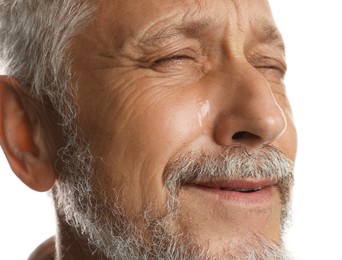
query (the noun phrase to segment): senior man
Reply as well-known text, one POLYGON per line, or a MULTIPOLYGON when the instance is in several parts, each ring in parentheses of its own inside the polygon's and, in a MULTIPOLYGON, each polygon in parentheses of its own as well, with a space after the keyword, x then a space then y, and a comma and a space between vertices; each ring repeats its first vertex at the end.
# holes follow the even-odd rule
POLYGON ((62 0, 38 1, 1 0, 0 9, 0 38, 1 58, 8 76, 2 76, 0 84, 0 134, 2 147, 14 173, 27 185, 37 191, 52 191, 57 215, 57 235, 40 246, 32 255, 32 259, 287 259, 281 236, 286 221, 293 178, 293 163, 296 151, 296 134, 283 81, 286 70, 283 41, 276 27, 267 0, 100 0, 96 1, 62 0))

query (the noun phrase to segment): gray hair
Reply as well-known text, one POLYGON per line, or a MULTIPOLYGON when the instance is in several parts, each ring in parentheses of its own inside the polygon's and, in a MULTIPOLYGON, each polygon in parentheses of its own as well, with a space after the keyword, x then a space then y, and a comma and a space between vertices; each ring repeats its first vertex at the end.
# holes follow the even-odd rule
POLYGON ((70 40, 78 31, 90 21, 95 9, 93 4, 89 1, 69 0, 0 0, 0 63, 8 75, 18 80, 20 84, 26 87, 31 96, 41 101, 47 99, 53 106, 60 115, 63 120, 62 124, 67 124, 75 114, 72 104, 72 99, 74 90, 70 87, 71 72, 70 68, 71 58, 67 51, 70 40))
POLYGON ((8 75, 18 80, 22 87, 34 98, 43 104, 47 102, 51 104, 59 116, 59 124, 61 124, 66 143, 64 147, 58 151, 58 159, 64 162, 63 169, 59 169, 59 179, 52 192, 57 209, 68 202, 68 193, 64 192, 65 183, 69 178, 73 179, 78 174, 86 178, 92 159, 90 152, 87 145, 77 145, 82 138, 77 128, 76 122, 76 107, 74 103, 76 90, 76 83, 72 84, 73 75, 71 69, 72 57, 69 51, 70 40, 91 21, 97 7, 91 1, 81 0, 0 0, 0 63, 8 75), (85 156, 75 156, 80 154, 85 156))

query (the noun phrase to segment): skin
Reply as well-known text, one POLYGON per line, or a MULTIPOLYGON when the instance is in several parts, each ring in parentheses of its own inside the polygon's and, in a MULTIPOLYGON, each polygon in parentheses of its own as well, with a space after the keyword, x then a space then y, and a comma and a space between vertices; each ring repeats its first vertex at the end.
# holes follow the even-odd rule
MULTIPOLYGON (((163 182, 162 173, 165 165, 186 151, 216 151, 220 148, 238 144, 253 149, 258 149, 267 144, 272 144, 291 159, 295 157, 295 132, 282 78, 286 68, 280 39, 264 42, 265 32, 261 20, 267 20, 270 26, 274 24, 266 1, 163 1, 120 1, 110 4, 102 2, 101 14, 95 23, 74 41, 75 62, 74 67, 78 75, 79 95, 78 105, 82 108, 79 115, 79 123, 94 154, 100 157, 107 164, 100 164, 101 176, 107 182, 109 187, 120 187, 125 207, 131 216, 139 215, 153 200, 156 215, 162 213, 166 200, 166 192, 163 182), (167 32, 157 40, 153 37, 165 28, 198 21, 204 18, 213 20, 203 31, 189 30, 187 34, 167 32), (233 135, 241 132, 245 133, 237 138, 233 135)), ((184 187, 179 194, 182 207, 181 227, 195 230, 195 236, 202 242, 210 239, 212 248, 219 248, 226 237, 232 237, 242 231, 259 232, 276 241, 280 240, 279 199, 276 195, 271 210, 251 212, 251 208, 240 206, 225 207, 215 200, 208 199, 203 193, 184 187), (204 212, 203 205, 208 205, 204 212)))
MULTIPOLYGON (((261 0, 171 1, 143 0, 99 1, 99 11, 94 22, 74 38, 70 50, 74 58, 73 69, 78 86, 76 103, 79 108, 78 124, 95 157, 100 158, 97 162, 98 189, 104 190, 109 198, 113 198, 113 189, 120 192, 120 200, 132 221, 153 202, 153 216, 162 216, 166 211, 167 192, 164 185, 163 172, 166 165, 188 151, 214 153, 225 147, 236 145, 242 146, 254 152, 269 144, 277 148, 291 160, 295 160, 296 148, 296 134, 283 80, 286 69, 282 39, 275 26, 267 1, 261 0)), ((211 252, 217 252, 233 238, 245 234, 259 233, 272 240, 280 242, 280 201, 278 192, 274 189, 269 207, 252 207, 245 203, 227 203, 214 196, 209 196, 196 187, 185 186, 180 188, 179 199, 181 207, 180 217, 174 220, 177 227, 191 232, 196 241, 211 252)), ((31 136, 24 138, 26 157, 30 156, 31 163, 12 159, 9 147, 5 152, 15 172, 28 185, 37 190, 48 190, 57 177, 53 167, 55 150, 63 144, 51 137, 53 145, 45 148, 44 141, 50 137, 43 133, 34 143, 31 136), (46 167, 44 175, 33 169, 39 165, 46 167), (22 164, 30 164, 31 171, 19 170, 22 164), (36 147, 47 152, 33 156, 36 147)), ((76 235, 64 228, 63 220, 59 220, 62 228, 60 246, 68 241, 73 241, 74 256, 87 255, 76 235)), ((2 78, 2 102, 11 95, 23 96, 12 81, 2 78)), ((10 142, 6 131, 1 132, 3 147, 10 142)), ((34 107, 26 106, 21 111, 34 111, 34 107)), ((49 117, 50 113, 41 116, 49 117)))

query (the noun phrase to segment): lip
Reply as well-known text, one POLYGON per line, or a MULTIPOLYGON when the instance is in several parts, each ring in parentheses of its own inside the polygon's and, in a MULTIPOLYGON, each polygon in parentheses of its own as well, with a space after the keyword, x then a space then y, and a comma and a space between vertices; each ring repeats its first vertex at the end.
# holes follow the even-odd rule
POLYGON ((191 183, 184 185, 191 189, 201 193, 202 195, 219 201, 229 206, 236 206, 246 208, 266 208, 271 207, 273 201, 275 196, 277 182, 274 180, 266 180, 247 179, 243 180, 226 180, 195 184, 191 183), (241 192, 241 190, 247 190, 251 192, 241 192))

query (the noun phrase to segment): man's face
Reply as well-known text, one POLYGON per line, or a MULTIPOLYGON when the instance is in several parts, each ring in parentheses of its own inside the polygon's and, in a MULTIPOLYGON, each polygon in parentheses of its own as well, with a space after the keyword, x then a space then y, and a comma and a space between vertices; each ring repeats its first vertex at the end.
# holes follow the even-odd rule
POLYGON ((164 217, 171 210, 177 211, 168 228, 170 233, 181 233, 212 254, 224 252, 249 237, 259 235, 275 242, 280 242, 282 205, 287 199, 276 171, 263 175, 255 172, 259 163, 270 156, 268 152, 277 149, 291 160, 295 158, 296 140, 294 128, 282 78, 286 70, 283 45, 272 18, 267 1, 261 0, 210 0, 192 1, 126 0, 122 1, 101 1, 95 21, 74 39, 72 44, 73 68, 78 86, 76 103, 79 108, 78 124, 95 159, 96 182, 93 189, 110 203, 119 202, 127 218, 143 230, 146 224, 139 216, 148 212, 150 218, 164 217), (239 171, 244 168, 244 160, 237 161, 240 167, 226 175, 223 170, 211 167, 219 160, 230 156, 255 159, 249 173, 239 171), (168 181, 178 172, 179 179, 173 193, 168 186, 168 181), (193 174, 178 171, 190 163, 194 163, 193 174), (195 178, 198 168, 210 164, 211 170, 204 168, 205 173, 195 178), (178 202, 170 207, 170 195, 178 202), (182 168, 176 168, 182 159, 182 168))

